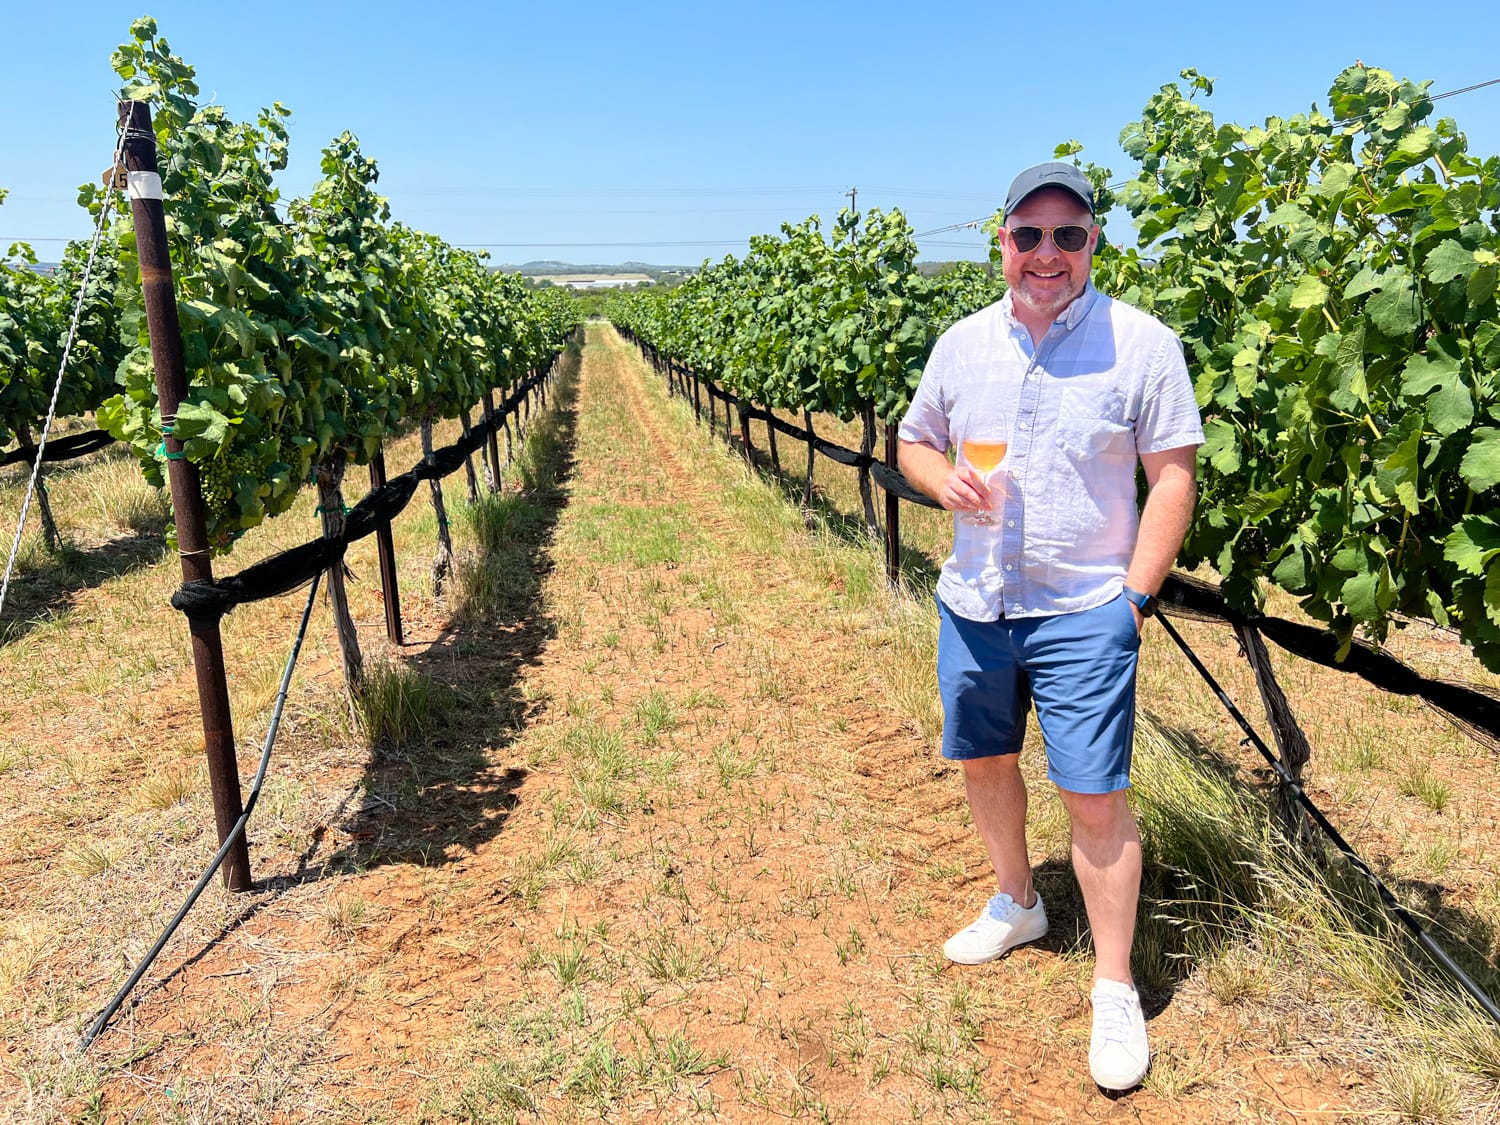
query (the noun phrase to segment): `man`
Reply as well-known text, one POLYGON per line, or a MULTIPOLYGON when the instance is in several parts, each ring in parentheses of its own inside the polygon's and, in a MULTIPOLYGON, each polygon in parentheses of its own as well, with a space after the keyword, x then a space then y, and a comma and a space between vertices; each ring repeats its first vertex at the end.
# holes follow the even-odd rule
POLYGON ((899 433, 901 469, 917 487, 957 514, 953 553, 943 565, 937 588, 940 623, 938 669, 945 714, 942 754, 962 763, 969 806, 997 878, 998 890, 976 922, 945 943, 945 956, 964 965, 986 962, 1047 933, 1045 909, 1032 884, 1025 831, 1026 791, 1018 766, 1027 712, 1034 700, 1047 752, 1049 774, 1070 817, 1074 868, 1083 894, 1096 953, 1090 1062, 1093 1078, 1103 1089, 1126 1090, 1140 1084, 1150 1064, 1149 1045, 1129 963, 1141 873, 1140 838, 1127 800, 1139 631, 1186 535, 1194 502, 1196 448, 1204 438, 1179 339, 1156 319, 1097 292, 1088 279, 1098 236, 1092 186, 1074 166, 1050 162, 1021 172, 1008 192, 999 239, 1008 292, 1000 301, 954 325, 938 340, 899 433), (949 462, 967 435, 992 434, 997 425, 1008 435, 1008 452, 989 485, 963 458, 949 462), (1149 497, 1137 513, 1136 462, 1144 469, 1149 497), (991 512, 992 523, 972 525, 964 513, 991 512))

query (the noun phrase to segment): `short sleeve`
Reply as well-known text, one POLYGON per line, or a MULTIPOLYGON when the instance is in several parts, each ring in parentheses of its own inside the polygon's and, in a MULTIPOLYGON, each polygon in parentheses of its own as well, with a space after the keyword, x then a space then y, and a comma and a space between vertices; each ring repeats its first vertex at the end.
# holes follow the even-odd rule
POLYGON ((1136 446, 1138 454, 1149 454, 1182 447, 1202 445, 1204 441, 1201 416, 1196 403, 1192 381, 1187 368, 1180 338, 1164 329, 1162 341, 1153 354, 1146 377, 1140 410, 1136 420, 1136 446))
POLYGON ((904 441, 926 444, 940 451, 946 451, 950 446, 948 412, 945 405, 943 390, 944 373, 948 365, 949 337, 946 332, 936 343, 926 365, 911 403, 898 429, 898 437, 904 441))

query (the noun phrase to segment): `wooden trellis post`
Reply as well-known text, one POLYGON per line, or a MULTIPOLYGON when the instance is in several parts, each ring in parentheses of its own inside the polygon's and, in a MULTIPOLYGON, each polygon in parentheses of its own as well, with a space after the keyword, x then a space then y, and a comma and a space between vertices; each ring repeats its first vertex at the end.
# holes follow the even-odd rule
MULTIPOLYGON (((376 528, 377 551, 382 587, 387 636, 391 643, 401 646, 404 642, 399 600, 399 588, 393 544, 392 530, 389 520, 383 520, 376 528)), ((386 472, 382 446, 376 452, 369 465, 370 484, 372 492, 386 484, 386 472)))
MULTIPOLYGON (((894 491, 885 490, 885 549, 887 580, 893 588, 900 585, 900 552, 899 513, 900 499, 894 491)), ((887 424, 885 428, 885 450, 884 465, 892 472, 898 471, 899 442, 897 427, 887 424)))

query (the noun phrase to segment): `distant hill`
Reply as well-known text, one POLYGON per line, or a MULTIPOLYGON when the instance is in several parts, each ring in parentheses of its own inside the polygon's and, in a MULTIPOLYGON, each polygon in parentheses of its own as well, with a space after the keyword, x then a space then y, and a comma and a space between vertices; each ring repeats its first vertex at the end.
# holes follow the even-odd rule
MULTIPOLYGON (((556 275, 586 275, 600 277, 631 274, 643 274, 658 280, 664 275, 679 276, 696 274, 700 266, 662 265, 633 261, 609 264, 583 264, 551 260, 537 260, 519 264, 502 264, 491 267, 503 273, 521 273, 529 277, 544 277, 556 275)), ((917 261, 916 267, 922 275, 931 276, 947 272, 959 264, 953 260, 924 260, 917 261)))
POLYGON ((519 272, 529 276, 545 276, 555 274, 590 274, 602 276, 616 274, 646 274, 652 276, 664 273, 692 272, 696 270, 696 266, 657 265, 634 261, 609 264, 582 264, 550 260, 540 260, 517 264, 503 264, 493 267, 505 273, 519 272))

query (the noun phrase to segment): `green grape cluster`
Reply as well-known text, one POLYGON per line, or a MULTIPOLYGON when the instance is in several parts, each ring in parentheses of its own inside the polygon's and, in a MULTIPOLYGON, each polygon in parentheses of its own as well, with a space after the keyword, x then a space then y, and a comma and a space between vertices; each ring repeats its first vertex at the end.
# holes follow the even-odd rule
POLYGON ((224 550, 246 530, 264 518, 279 489, 293 491, 291 466, 276 459, 275 442, 264 442, 251 445, 233 446, 206 460, 195 462, 210 533, 211 546, 224 550))
POLYGON ((200 486, 205 506, 211 520, 223 514, 228 507, 229 501, 234 491, 234 474, 228 458, 216 458, 199 466, 200 486))

